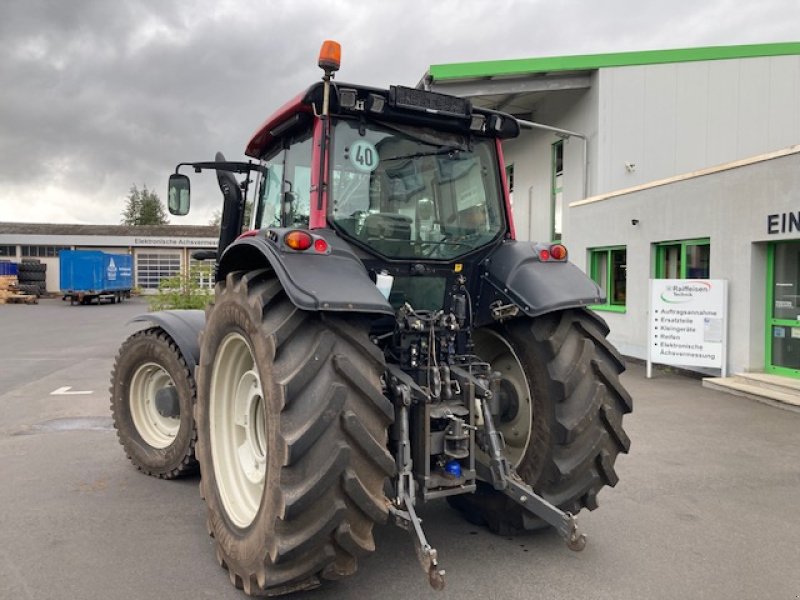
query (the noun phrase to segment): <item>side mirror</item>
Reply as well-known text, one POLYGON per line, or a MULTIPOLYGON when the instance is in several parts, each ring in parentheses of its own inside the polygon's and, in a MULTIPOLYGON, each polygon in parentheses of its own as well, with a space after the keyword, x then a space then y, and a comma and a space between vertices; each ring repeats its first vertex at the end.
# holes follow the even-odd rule
POLYGON ((172 215, 181 216, 188 214, 190 207, 190 181, 187 175, 173 174, 169 177, 168 200, 168 210, 172 215))
POLYGON ((282 211, 283 215, 287 217, 292 214, 293 207, 293 203, 297 200, 298 196, 297 193, 291 191, 287 191, 283 193, 282 211))

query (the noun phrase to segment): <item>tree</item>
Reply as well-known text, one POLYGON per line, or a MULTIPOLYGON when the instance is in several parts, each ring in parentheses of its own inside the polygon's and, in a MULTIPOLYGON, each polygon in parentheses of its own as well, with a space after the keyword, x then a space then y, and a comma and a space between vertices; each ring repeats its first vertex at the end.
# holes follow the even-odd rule
POLYGON ((191 266, 188 273, 179 273, 171 277, 160 279, 157 294, 152 296, 148 296, 148 303, 151 311, 156 311, 176 309, 203 309, 214 298, 213 281, 213 267, 209 264, 191 266))
POLYGON ((166 212, 159 197, 155 192, 148 190, 146 184, 140 191, 135 184, 130 189, 125 208, 122 214, 122 218, 121 223, 125 225, 137 226, 144 225, 164 225, 169 224, 166 212))

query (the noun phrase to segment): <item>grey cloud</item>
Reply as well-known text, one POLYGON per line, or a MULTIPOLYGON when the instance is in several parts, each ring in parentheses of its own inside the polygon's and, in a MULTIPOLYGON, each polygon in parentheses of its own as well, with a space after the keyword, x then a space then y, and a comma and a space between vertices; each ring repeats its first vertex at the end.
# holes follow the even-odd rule
MULTIPOLYGON (((330 37, 344 43, 341 79, 373 85, 415 84, 430 64, 439 63, 657 48, 792 40, 800 11, 793 0, 767 0, 751 6, 726 0, 650 2, 628 0, 544 2, 462 0, 390 2, 219 1, 163 2, 139 0, 4 0, 0 9, 0 157, 0 212, 46 221, 52 218, 116 223, 130 184, 145 184, 160 192, 177 161, 210 159, 218 149, 237 159, 255 128, 276 108, 319 77, 314 60, 321 41, 330 37), (36 216, 30 216, 32 199, 38 200, 36 216), (52 215, 38 206, 53 205, 52 215)), ((198 178, 193 222, 203 222, 219 203, 212 176, 198 178)))

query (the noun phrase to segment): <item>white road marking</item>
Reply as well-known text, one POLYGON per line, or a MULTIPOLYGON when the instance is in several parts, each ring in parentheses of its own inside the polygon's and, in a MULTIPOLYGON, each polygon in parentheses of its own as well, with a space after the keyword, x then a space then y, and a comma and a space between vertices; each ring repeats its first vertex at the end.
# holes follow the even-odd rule
POLYGON ((50 395, 83 395, 92 394, 94 391, 70 391, 72 386, 64 386, 57 389, 50 393, 50 395))

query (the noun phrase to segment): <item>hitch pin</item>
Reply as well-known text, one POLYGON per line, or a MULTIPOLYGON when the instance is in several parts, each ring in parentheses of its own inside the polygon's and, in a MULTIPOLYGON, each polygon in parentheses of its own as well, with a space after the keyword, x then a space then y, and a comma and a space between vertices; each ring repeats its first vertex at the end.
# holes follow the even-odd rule
POLYGON ((456 423, 460 422, 462 428, 468 430, 477 431, 479 427, 467 424, 464 420, 457 416, 452 414, 447 414, 446 418, 456 423))

